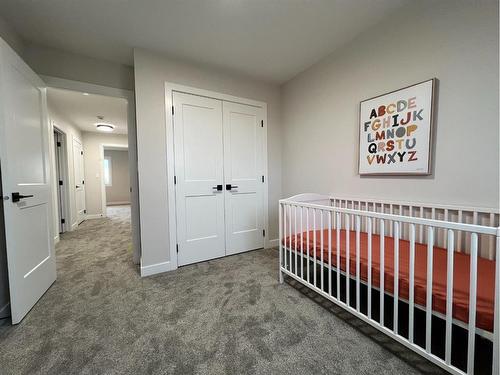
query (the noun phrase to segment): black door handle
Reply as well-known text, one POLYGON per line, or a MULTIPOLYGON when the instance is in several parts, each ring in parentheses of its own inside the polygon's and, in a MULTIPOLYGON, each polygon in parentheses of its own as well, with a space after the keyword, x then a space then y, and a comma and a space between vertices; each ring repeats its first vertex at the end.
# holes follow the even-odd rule
POLYGON ((22 195, 18 192, 13 192, 12 195, 12 202, 15 203, 20 201, 21 199, 33 197, 33 195, 22 195))
POLYGON ((214 186, 211 188, 218 191, 222 191, 223 189, 223 185, 221 184, 215 186, 214 186))
POLYGON ((239 188, 238 187, 237 185, 226 184, 226 190, 230 191, 231 190, 234 188, 235 189, 239 188))

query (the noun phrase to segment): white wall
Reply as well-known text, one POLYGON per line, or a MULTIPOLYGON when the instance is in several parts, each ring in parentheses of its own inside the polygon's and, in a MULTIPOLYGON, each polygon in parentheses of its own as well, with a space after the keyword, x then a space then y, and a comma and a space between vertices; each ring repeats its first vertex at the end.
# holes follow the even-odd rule
POLYGON ((391 16, 324 60, 297 76, 282 87, 283 121, 283 195, 288 196, 302 192, 336 193, 341 196, 355 196, 424 202, 499 207, 499 127, 498 2, 420 1, 391 16), (428 79, 433 77, 439 78, 436 138, 435 167, 432 177, 360 177, 357 172, 358 121, 359 101, 428 79))
POLYGON ((26 43, 24 50, 24 59, 37 74, 67 79, 79 81, 110 87, 129 90, 133 90, 134 84, 134 78, 133 67, 128 66, 112 62, 96 59, 52 48, 37 45, 30 43, 26 43))
POLYGON ((280 95, 278 86, 260 82, 228 72, 198 66, 173 60, 141 50, 134 50, 134 61, 136 100, 137 132, 141 226, 142 266, 151 266, 169 261, 168 215, 167 200, 165 98, 164 86, 166 81, 184 85, 266 102, 268 106, 268 130, 269 208, 270 238, 276 238, 278 234, 277 227, 277 202, 281 194, 280 110, 280 95))
POLYGON ((94 216, 105 215, 102 209, 102 191, 101 187, 103 154, 101 154, 102 144, 128 146, 128 136, 121 134, 109 134, 93 132, 83 132, 84 163, 85 165, 85 191, 87 215, 94 216))
POLYGON ((104 150, 104 156, 110 158, 111 162, 111 185, 105 187, 106 193, 106 201, 107 205, 130 203, 130 188, 129 165, 129 158, 127 150, 104 150))
MULTIPOLYGON (((53 134, 53 127, 56 127, 65 134, 65 140, 66 158, 67 162, 66 171, 68 178, 68 188, 69 214, 67 230, 75 229, 78 225, 78 216, 76 207, 75 192, 73 187, 75 186, 74 174, 73 151, 73 138, 82 142, 82 134, 78 128, 59 114, 49 102, 48 110, 49 112, 49 124, 50 134, 53 134)), ((53 187, 52 191, 53 201, 54 223, 54 234, 56 241, 58 240, 59 216, 57 192, 58 184, 56 180, 55 169, 55 163, 54 140, 53 136, 49 138, 49 155, 52 167, 51 170, 53 173, 52 177, 53 181, 53 187)))

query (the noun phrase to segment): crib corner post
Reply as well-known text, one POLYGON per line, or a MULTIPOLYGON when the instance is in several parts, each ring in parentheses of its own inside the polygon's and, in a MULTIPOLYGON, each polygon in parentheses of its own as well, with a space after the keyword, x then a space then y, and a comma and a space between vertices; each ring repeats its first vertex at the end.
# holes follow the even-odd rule
POLYGON ((495 284, 494 317, 494 327, 493 332, 494 336, 493 341, 493 355, 492 374, 495 375, 500 373, 500 226, 497 229, 495 245, 495 284))
POLYGON ((283 253, 282 236, 283 236, 282 230, 283 222, 282 208, 282 204, 283 203, 279 202, 279 276, 278 281, 279 279, 279 284, 283 284, 284 280, 282 269, 282 265, 283 265, 282 261, 283 253))

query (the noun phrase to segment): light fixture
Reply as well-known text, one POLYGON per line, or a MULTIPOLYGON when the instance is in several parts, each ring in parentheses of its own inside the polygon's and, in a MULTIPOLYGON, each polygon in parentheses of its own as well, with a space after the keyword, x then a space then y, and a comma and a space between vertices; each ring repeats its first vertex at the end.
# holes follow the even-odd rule
POLYGON ((110 132, 114 131, 115 126, 114 125, 109 123, 103 122, 104 117, 102 116, 97 116, 99 122, 95 123, 97 130, 104 132, 110 132))
POLYGON ((84 96, 88 96, 91 94, 84 92, 83 94, 84 96))

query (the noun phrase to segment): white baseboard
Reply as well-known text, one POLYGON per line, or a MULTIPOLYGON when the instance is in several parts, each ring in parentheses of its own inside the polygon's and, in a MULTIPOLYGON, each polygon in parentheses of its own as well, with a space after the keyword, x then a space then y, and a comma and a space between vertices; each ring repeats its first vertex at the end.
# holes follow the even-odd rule
POLYGON ((279 244, 279 239, 271 239, 273 240, 269 240, 266 247, 268 248, 277 247, 279 244))
POLYGON ((54 244, 57 244, 60 240, 60 236, 58 235, 54 237, 54 244))
POLYGON ((8 303, 2 307, 0 307, 0 318, 4 318, 10 316, 10 302, 6 302, 8 303))
POLYGON ((141 266, 140 271, 141 269, 141 277, 144 277, 170 271, 174 269, 172 262, 168 261, 151 265, 147 266, 141 266))
POLYGON ((115 202, 107 202, 107 206, 124 205, 129 205, 131 204, 130 201, 117 201, 115 202))
POLYGON ((87 214, 86 216, 86 220, 98 219, 103 218, 103 214, 87 214))

